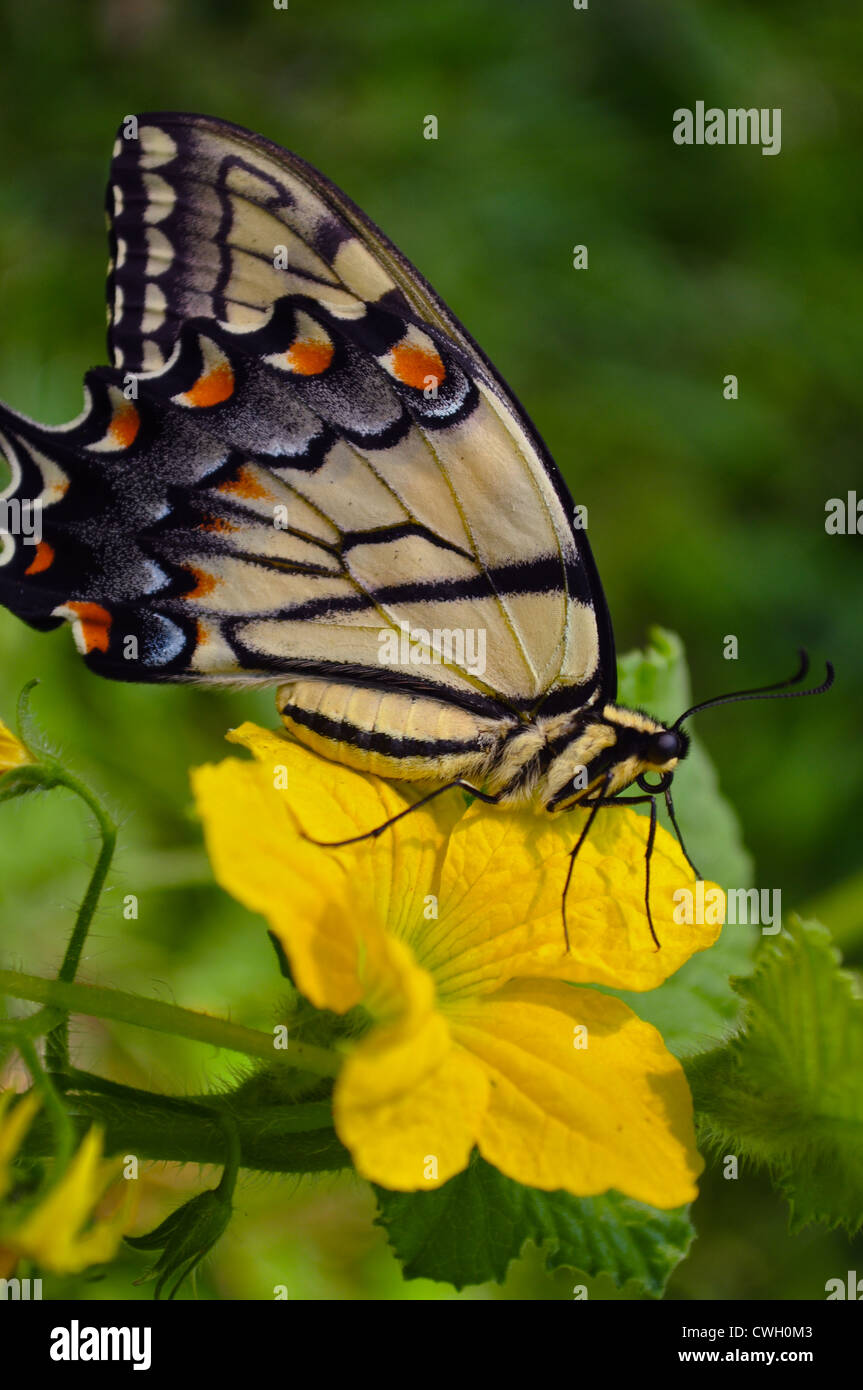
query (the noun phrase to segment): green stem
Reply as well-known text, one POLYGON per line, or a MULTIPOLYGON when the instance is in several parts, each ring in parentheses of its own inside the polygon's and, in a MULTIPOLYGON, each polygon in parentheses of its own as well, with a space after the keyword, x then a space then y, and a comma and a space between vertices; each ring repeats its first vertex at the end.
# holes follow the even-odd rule
POLYGON ((66 1013, 76 1013, 126 1023, 208 1044, 272 1062, 282 1057, 292 1068, 324 1076, 336 1076, 342 1060, 333 1052, 304 1043, 292 1043, 285 1055, 274 1049, 274 1035, 214 1017, 121 991, 90 985, 76 984, 0 969, 0 993, 56 1007, 66 1013))
POLYGON ((228 1203, 233 1197, 241 1162, 241 1143, 237 1124, 230 1112, 223 1109, 219 1114, 221 1125, 226 1142, 226 1155, 225 1164, 221 1179, 216 1190, 228 1203))
MULTIPOLYGON (((60 982, 70 983, 74 981, 87 937, 115 852, 117 835, 116 825, 98 799, 85 784, 64 768, 56 765, 54 785, 65 787, 82 800, 95 818, 100 836, 100 850, 84 897, 79 908, 58 975, 60 982)), ((46 1058, 52 1069, 59 1070, 68 1063, 68 1016, 47 1037, 46 1058)))
POLYGON ((75 922, 58 975, 59 981, 72 982, 75 978, 90 925, 109 871, 116 845, 117 833, 116 825, 97 799, 84 784, 64 769, 57 782, 72 791, 85 803, 96 819, 101 841, 100 852, 75 922))
POLYGON ((19 739, 35 761, 42 761, 42 755, 38 750, 40 739, 30 709, 30 698, 33 691, 39 684, 38 678, 33 678, 26 683, 20 693, 17 703, 17 723, 19 739))
POLYGON ((56 1142, 54 1151, 56 1160, 51 1177, 52 1185, 63 1173, 75 1147, 75 1131, 70 1117, 42 1066, 33 1043, 26 1037, 19 1037, 18 1048, 32 1078, 35 1088, 39 1091, 54 1132, 56 1142))
POLYGON ((45 1007, 26 1017, 0 1020, 0 1042, 5 1039, 14 1044, 21 1037, 35 1038, 42 1036, 57 1027, 63 1020, 63 1014, 55 1009, 45 1007))
MULTIPOLYGON (((284 1106, 239 1108, 227 1097, 223 1103, 209 1102, 185 1114, 156 1100, 133 1107, 110 1096, 91 1095, 69 1099, 77 1134, 81 1138, 95 1121, 104 1129, 106 1154, 133 1155, 143 1160, 226 1165, 226 1133, 219 1110, 230 1113, 242 1157, 239 1161, 244 1169, 277 1173, 334 1172, 351 1166, 350 1156, 334 1132, 330 1102, 311 1102, 284 1106)), ((37 1115, 21 1149, 32 1158, 53 1154, 56 1145, 51 1126, 37 1115)))
POLYGON ((54 1082, 63 1093, 74 1098, 88 1097, 94 1094, 111 1097, 138 1105, 142 1103, 156 1105, 165 1110, 172 1109, 185 1113, 200 1114, 202 1106, 212 1099, 209 1095, 203 1097, 191 1096, 187 1097, 149 1091, 109 1080, 92 1073, 71 1067, 53 1076, 54 1082))

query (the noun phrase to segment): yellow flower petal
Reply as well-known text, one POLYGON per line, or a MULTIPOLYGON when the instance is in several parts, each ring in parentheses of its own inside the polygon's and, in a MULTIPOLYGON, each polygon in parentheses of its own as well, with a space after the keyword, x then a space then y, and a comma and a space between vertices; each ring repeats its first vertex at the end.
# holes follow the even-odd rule
POLYGON ((373 841, 342 849, 321 849, 299 833, 330 841, 364 833, 410 805, 419 796, 322 760, 286 740, 247 725, 233 734, 255 754, 255 763, 230 760, 192 772, 193 786, 216 876, 223 887, 251 909, 264 915, 286 950, 298 988, 317 1006, 343 1012, 363 999, 359 962, 365 940, 386 923, 388 933, 396 937, 413 929, 415 919, 422 920, 422 903, 417 886, 437 880, 436 864, 445 844, 445 823, 424 807, 373 841))
POLYGON ((378 1027, 351 1052, 338 1079, 334 1097, 334 1121, 339 1136, 352 1153, 357 1172, 394 1190, 433 1189, 463 1169, 467 1164, 488 1099, 488 1082, 483 1070, 454 1046, 445 1019, 436 1010, 432 978, 417 968, 409 951, 399 942, 391 941, 392 963, 398 967, 405 1005, 404 1015, 395 1023, 378 1027))
POLYGON ((16 1093, 10 1090, 0 1093, 0 1198, 4 1197, 12 1187, 11 1163, 17 1153, 24 1138, 40 1105, 39 1097, 32 1093, 25 1096, 12 1105, 16 1098, 16 1093))
POLYGON ((579 854, 566 901, 571 951, 566 955, 561 901, 570 855, 587 812, 572 813, 553 820, 524 812, 488 811, 475 803, 457 824, 450 838, 441 878, 439 919, 415 939, 418 958, 435 976, 441 995, 449 997, 494 990, 511 978, 542 975, 633 990, 654 989, 696 952, 713 944, 721 927, 675 924, 673 892, 694 886, 691 872, 674 838, 658 826, 651 863, 651 909, 661 949, 655 949, 644 907, 644 865, 648 820, 625 807, 601 810, 579 854))
POLYGON ((4 723, 0 720, 0 775, 20 766, 31 763, 33 760, 25 747, 4 723))
POLYGON ((33 1259, 41 1268, 58 1273, 76 1273, 92 1265, 109 1261, 116 1253, 123 1235, 131 1224, 135 1197, 135 1183, 128 1182, 123 1200, 110 1218, 89 1225, 95 1208, 122 1170, 122 1158, 105 1161, 102 1156, 102 1134, 97 1126, 93 1126, 84 1138, 60 1179, 28 1217, 4 1237, 4 1245, 16 1251, 19 1256, 33 1259))
POLYGON ((346 864, 310 845, 297 852, 297 829, 283 794, 274 790, 271 777, 260 766, 232 760, 195 770, 192 778, 197 804, 205 826, 207 848, 218 882, 249 909, 263 914, 286 949, 298 987, 316 1006, 343 1012, 359 1002, 362 992, 358 974, 356 931, 350 914, 346 864))
POLYGON ((549 980, 514 981, 493 995, 451 1006, 447 1012, 455 1039, 485 1066, 492 1084, 477 1143, 483 1156, 503 1173, 527 1185, 547 1190, 563 1189, 584 1197, 613 1189, 660 1208, 673 1208, 697 1196, 695 1180, 703 1166, 695 1147, 691 1098, 682 1068, 666 1049, 659 1034, 616 998, 549 980))

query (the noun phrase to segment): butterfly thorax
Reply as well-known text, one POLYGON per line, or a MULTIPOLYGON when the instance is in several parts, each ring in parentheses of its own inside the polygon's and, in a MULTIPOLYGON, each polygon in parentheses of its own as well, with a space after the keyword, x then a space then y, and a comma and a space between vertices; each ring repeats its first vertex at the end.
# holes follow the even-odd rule
POLYGON ((667 774, 673 772, 688 750, 688 740, 680 731, 670 729, 643 713, 605 703, 601 708, 581 711, 574 715, 535 721, 506 740, 486 779, 486 788, 499 795, 501 805, 529 801, 549 812, 565 811, 598 795, 612 797, 626 789, 645 773, 667 774))

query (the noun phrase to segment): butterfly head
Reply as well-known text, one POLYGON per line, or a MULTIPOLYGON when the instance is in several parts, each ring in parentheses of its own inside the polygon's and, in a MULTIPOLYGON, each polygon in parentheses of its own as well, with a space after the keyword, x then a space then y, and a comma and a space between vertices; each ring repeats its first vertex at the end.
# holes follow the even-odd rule
POLYGON ((550 761, 544 779, 542 802, 548 812, 566 811, 580 804, 591 807, 616 797, 634 783, 648 797, 668 793, 676 767, 689 751, 690 739, 681 725, 692 716, 712 707, 742 700, 788 698, 820 694, 830 689, 834 678, 833 666, 828 662, 825 681, 809 689, 795 689, 808 673, 808 655, 801 649, 799 670, 791 678, 766 686, 715 697, 686 709, 670 727, 662 724, 643 713, 608 704, 589 712, 573 725, 567 737, 557 737, 558 750, 550 761), (658 775, 659 781, 647 780, 658 775))
POLYGON ((553 758, 546 773, 543 802, 546 810, 552 812, 568 810, 580 804, 591 804, 598 795, 604 800, 616 796, 635 783, 647 794, 662 793, 669 786, 675 770, 689 750, 689 738, 681 728, 666 726, 642 712, 611 705, 607 705, 574 728, 571 737, 553 758), (647 782, 647 776, 660 777, 659 782, 647 782))
POLYGON ((647 733, 643 738, 638 752, 644 767, 634 780, 641 789, 647 792, 660 791, 666 789, 663 784, 668 785, 680 760, 686 756, 689 749, 689 737, 683 730, 674 728, 663 728, 656 732, 647 733), (662 784, 648 784, 644 775, 648 772, 660 774, 662 784))

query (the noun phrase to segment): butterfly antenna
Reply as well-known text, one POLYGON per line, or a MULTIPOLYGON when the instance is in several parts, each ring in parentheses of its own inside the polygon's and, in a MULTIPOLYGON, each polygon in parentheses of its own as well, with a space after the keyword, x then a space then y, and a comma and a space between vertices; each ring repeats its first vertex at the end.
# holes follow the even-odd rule
POLYGON ((819 686, 804 690, 787 689, 803 680, 809 669, 809 658, 805 649, 800 649, 801 664, 799 670, 791 678, 766 686, 719 696, 693 706, 686 710, 675 722, 672 728, 677 730, 684 721, 693 715, 712 707, 745 700, 791 698, 822 694, 831 688, 835 677, 834 668, 830 662, 826 663, 826 678, 819 686))

